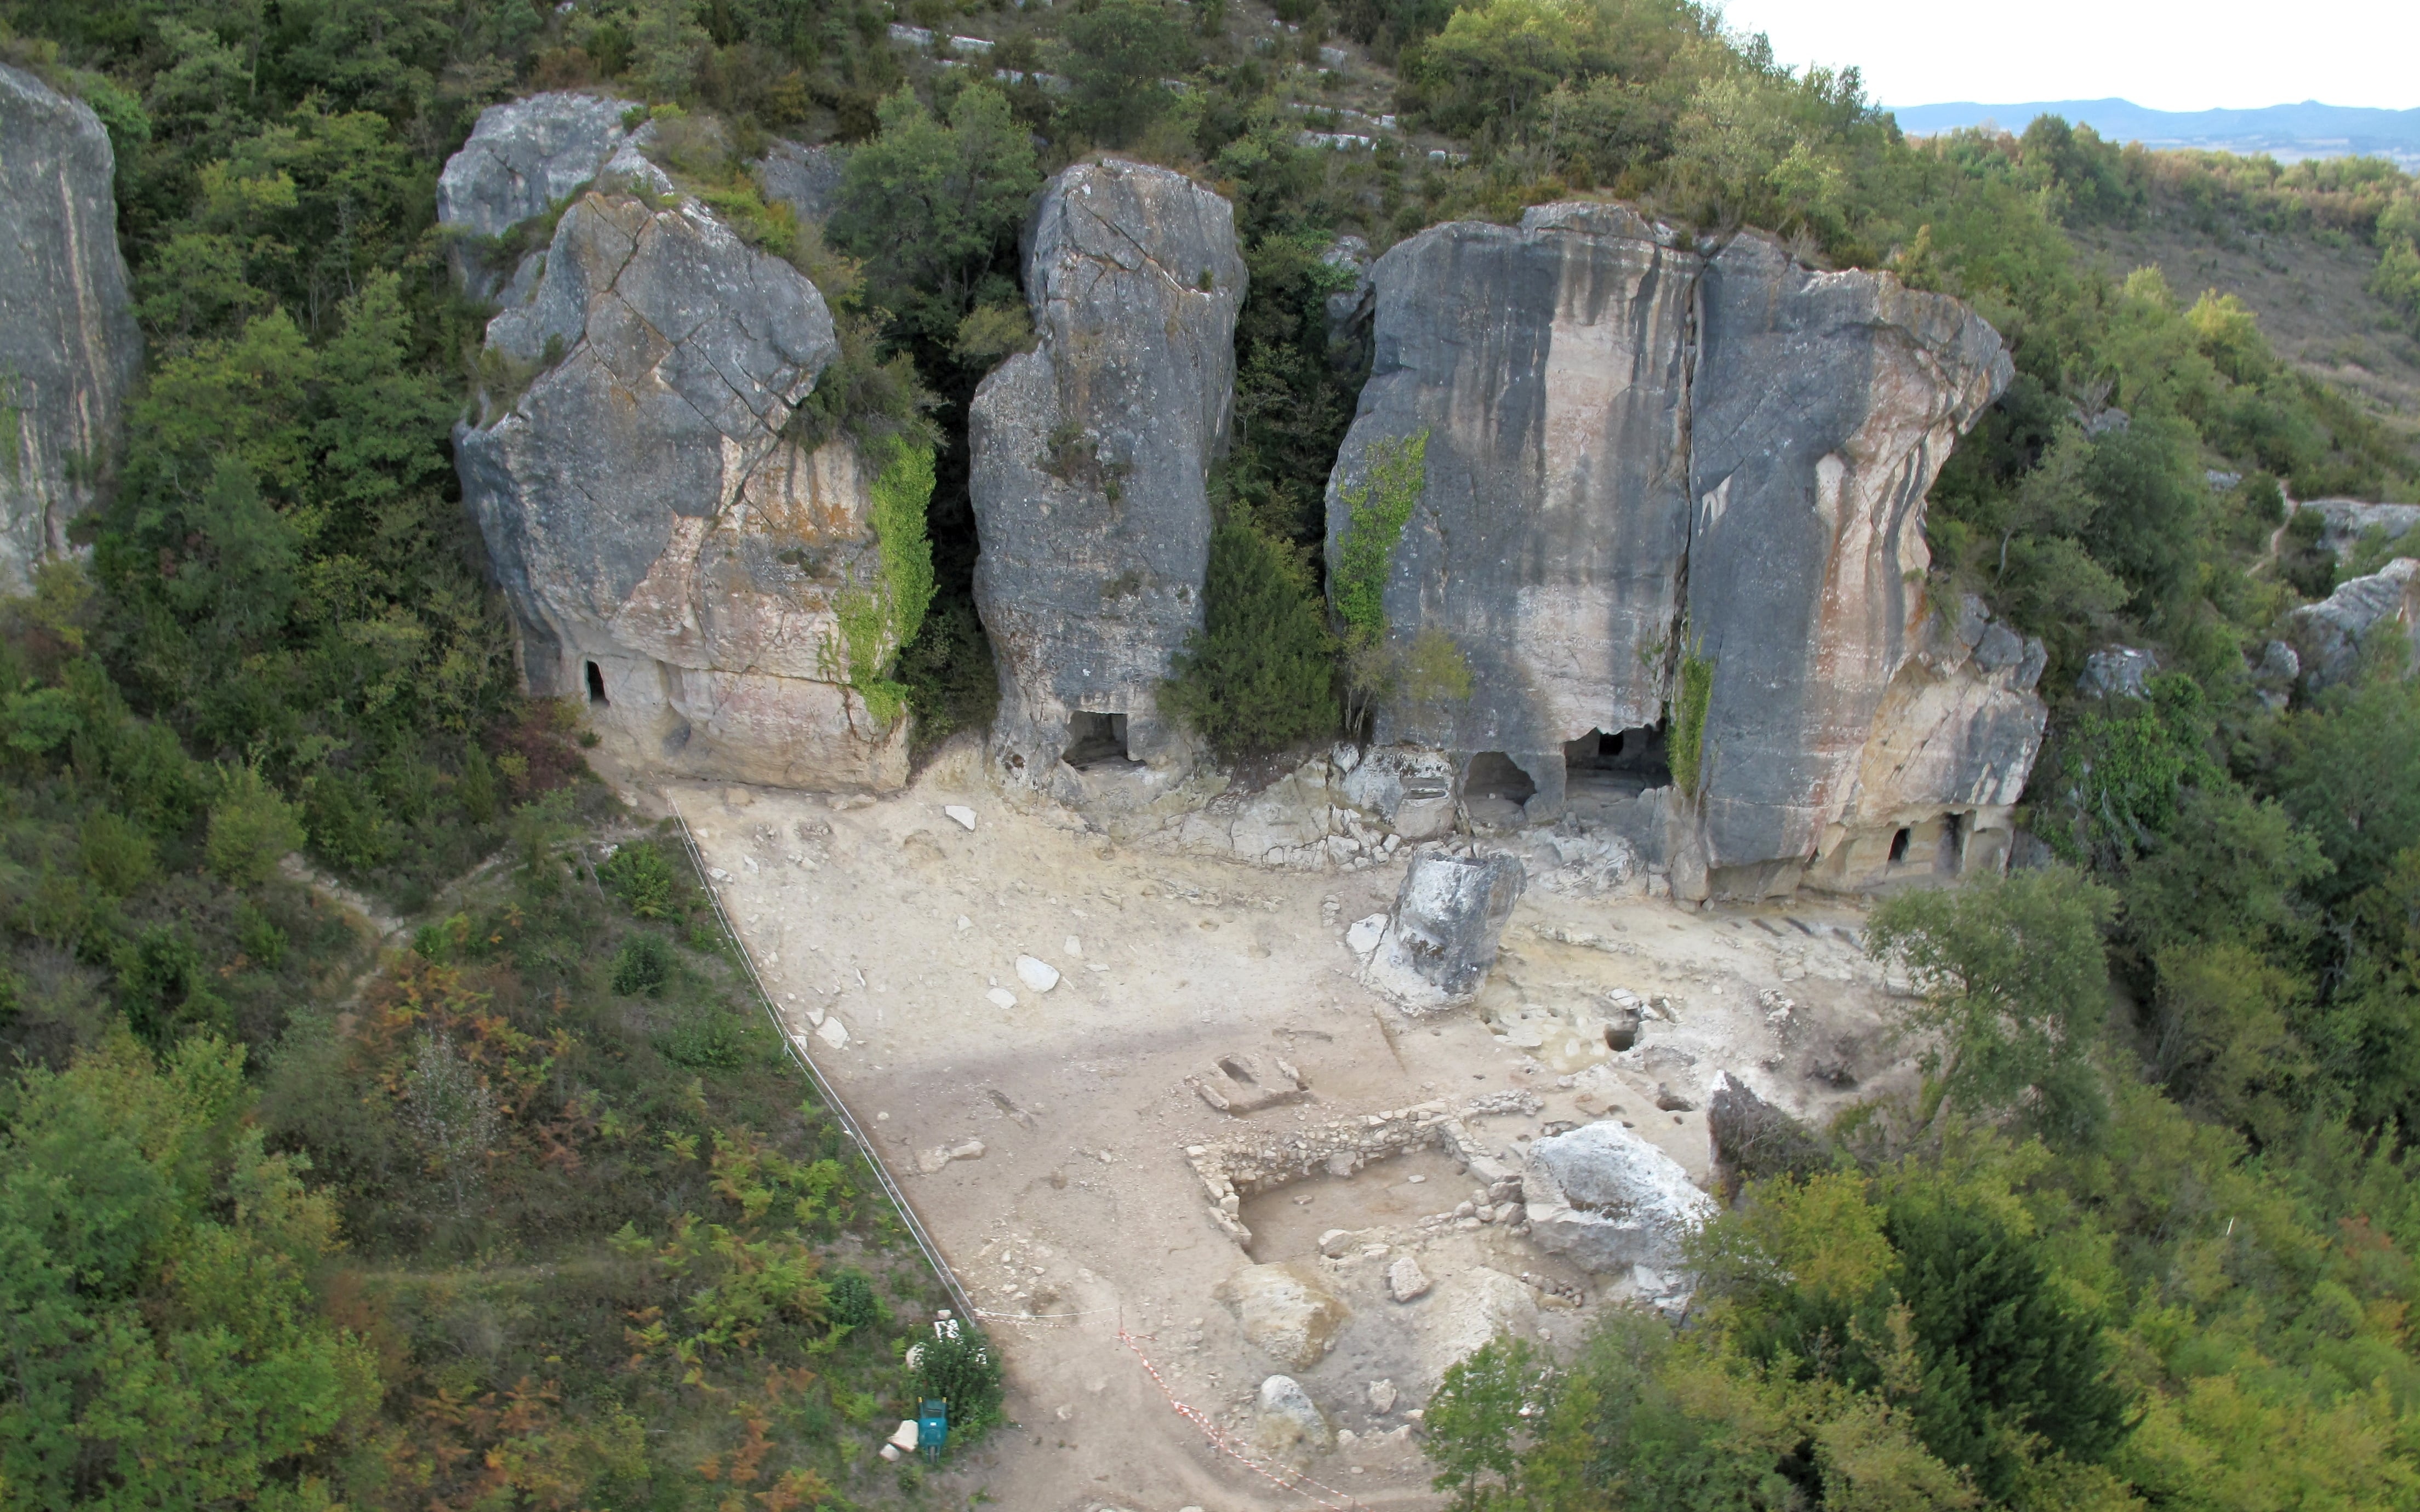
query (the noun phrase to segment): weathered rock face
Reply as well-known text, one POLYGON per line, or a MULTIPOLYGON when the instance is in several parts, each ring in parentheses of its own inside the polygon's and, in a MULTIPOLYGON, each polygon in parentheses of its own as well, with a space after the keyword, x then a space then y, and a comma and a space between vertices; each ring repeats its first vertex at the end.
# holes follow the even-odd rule
POLYGON ((2344 582, 2324 601, 2297 609, 2288 616, 2306 686, 2315 691, 2350 679, 2359 668, 2365 650, 2375 640, 2387 640, 2399 645, 2401 669, 2408 674, 2420 661, 2420 560, 2407 557, 2396 559, 2378 573, 2344 582))
POLYGON ((141 368, 141 347, 116 238, 113 150, 104 128, 87 106, 58 94, 31 74, 0 64, 0 232, 8 250, 0 259, 0 595, 23 593, 41 561, 66 551, 69 523, 95 503, 113 470, 127 393, 141 368))
POLYGON ((1406 871, 1392 916, 1368 972, 1373 982, 1414 1007, 1432 1007, 1464 999, 1474 994, 1497 958, 1502 933, 1527 880, 1521 862, 1512 856, 1465 856, 1435 853, 1415 855, 1406 871))
POLYGON ((971 493, 982 548, 973 590, 999 664, 1002 699, 994 729, 995 756, 1012 779, 1045 788, 1056 781, 1074 733, 1094 735, 1160 770, 1187 765, 1187 741, 1156 714, 1156 688, 1188 633, 1200 625, 1210 519, 1205 486, 1208 465, 1225 447, 1233 388, 1233 332, 1247 282, 1227 201, 1173 172, 1115 161, 1070 167, 1048 183, 1026 236, 1025 278, 1039 347, 1004 363, 980 387, 970 409, 971 493))
POLYGON ((2010 379, 2011 365, 1995 332, 1957 301, 1906 290, 1885 274, 1810 272, 1762 238, 1740 237, 1710 260, 1702 286, 1689 476, 1697 512, 1690 541, 1687 634, 1714 669, 1699 804, 1706 865, 1712 870, 1806 857, 1842 810, 1885 694, 1915 648, 1919 586, 1930 561, 1921 528, 1925 493, 1958 437, 2010 379))
POLYGON ((485 237, 497 237, 585 187, 628 135, 622 118, 632 108, 628 100, 573 93, 545 93, 492 106, 483 111, 469 138, 442 172, 436 192, 439 223, 485 237))
MULTIPOLYGON (((630 136, 623 122, 629 101, 559 91, 505 102, 484 109, 464 147, 449 160, 439 179, 436 201, 439 225, 479 239, 497 239, 588 186, 630 136)), ((541 262, 535 254, 524 258, 521 271, 491 266, 476 248, 457 244, 452 260, 457 278, 474 298, 493 298, 510 283, 506 303, 526 301, 541 262)))
MULTIPOLYGON (((588 698, 594 718, 649 764, 693 775, 805 787, 895 787, 905 780, 905 729, 873 730, 841 667, 836 603, 843 593, 872 591, 878 561, 868 520, 867 466, 845 441, 809 453, 783 437, 783 427, 837 350, 831 318, 817 289, 787 264, 749 248, 693 199, 661 210, 636 198, 591 191, 562 215, 527 303, 504 310, 489 326, 489 347, 535 374, 519 398, 488 397, 503 413, 457 430, 463 489, 520 627, 523 673, 535 694, 588 698)), ((654 173, 643 161, 618 170, 614 160, 601 183, 654 173)))
POLYGON ((1562 744, 1597 727, 1611 732, 1654 723, 1668 692, 1668 657, 1688 542, 1687 347, 1698 257, 1673 248, 1671 235, 1621 207, 1550 206, 1528 210, 1519 229, 1464 222, 1433 228, 1393 249, 1375 265, 1374 363, 1328 491, 1330 564, 1351 531, 1350 510, 1379 442, 1426 433, 1427 487, 1396 548, 1384 598, 1391 626, 1443 628, 1471 665, 1475 695, 1459 708, 1380 710, 1379 740, 1406 738, 1461 752, 1507 751, 1546 790, 1559 790, 1562 744))
POLYGON ((1843 831, 1894 821, 1907 808, 2002 804, 2021 786, 2040 734, 2039 653, 1999 627, 1908 674, 1925 638, 1923 496, 1957 437, 2009 380, 2010 366, 1993 332, 1955 300, 1908 291, 1886 274, 1815 272, 1752 234, 1707 255, 1619 205, 1555 205, 1529 209, 1518 229, 1462 223, 1432 228, 1392 249, 1373 266, 1375 363, 1329 486, 1329 551, 1336 561, 1381 447, 1426 432, 1426 482, 1391 557, 1384 597, 1392 636, 1445 631, 1474 674, 1466 702, 1399 702, 1377 711, 1378 737, 1436 747, 1462 757, 1465 806, 1536 822, 1561 814, 1585 772, 1592 819, 1637 840, 1639 827, 1596 811, 1657 790, 1681 657, 1702 656, 1713 668, 1698 792, 1663 808, 1675 889, 1686 895, 1787 890, 1843 831))

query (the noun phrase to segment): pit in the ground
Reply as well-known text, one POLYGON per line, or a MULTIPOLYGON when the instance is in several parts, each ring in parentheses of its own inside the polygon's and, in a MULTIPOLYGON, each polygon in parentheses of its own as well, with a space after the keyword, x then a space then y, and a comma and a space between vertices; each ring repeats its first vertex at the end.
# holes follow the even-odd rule
POLYGON ((1404 1229, 1429 1214, 1451 1211, 1480 1185, 1445 1152, 1432 1145, 1367 1165, 1351 1178, 1313 1177, 1244 1198, 1240 1217, 1254 1237, 1247 1252, 1256 1263, 1274 1263, 1316 1256, 1318 1236, 1332 1229, 1404 1229), (1407 1180, 1416 1174, 1426 1179, 1417 1183, 1407 1180))

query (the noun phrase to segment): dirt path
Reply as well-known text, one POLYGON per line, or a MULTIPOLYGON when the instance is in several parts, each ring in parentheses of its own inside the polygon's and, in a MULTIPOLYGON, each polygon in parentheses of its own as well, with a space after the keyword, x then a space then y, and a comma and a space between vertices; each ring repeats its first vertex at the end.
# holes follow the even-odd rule
POLYGON ((1705 1082, 1723 1069, 1803 1109, 1846 1095, 1804 1077, 1808 1065, 1868 1076, 1886 1071, 1875 1039, 1877 982, 1849 937, 1854 911, 1803 906, 1787 918, 1689 914, 1652 903, 1525 898, 1482 1004, 1505 1023, 1619 986, 1673 1000, 1619 1065, 1548 1065, 1493 1032, 1475 1011, 1406 1020, 1358 984, 1343 927, 1390 903, 1402 866, 1345 877, 1279 872, 1137 850, 1016 813, 962 775, 939 768, 901 797, 844 810, 813 794, 671 786, 791 1028, 869 1130, 1003 1346, 1015 1424, 950 1472, 945 1484, 1022 1511, 1239 1512, 1315 1504, 1213 1450, 1202 1430, 1174 1412, 1142 1360, 1184 1400, 1246 1438, 1253 1393, 1279 1365, 1248 1343, 1213 1288, 1255 1258, 1317 1265, 1354 1312, 1326 1360, 1294 1373, 1351 1441, 1311 1466, 1334 1505, 1438 1507, 1405 1412, 1424 1402, 1445 1363, 1500 1325, 1570 1342, 1586 1325, 1561 1296, 1504 1282, 1528 1272, 1597 1304, 1631 1294, 1626 1280, 1595 1285, 1494 1227, 1416 1222, 1470 1195, 1445 1157, 1411 1156, 1253 1199, 1254 1253, 1249 1257, 1212 1222, 1185 1149, 1237 1131, 1184 1083, 1223 1053, 1273 1052, 1301 1069, 1314 1101, 1252 1114, 1251 1125, 1281 1129, 1426 1101, 1527 1088, 1544 1110, 1473 1126, 1512 1161, 1548 1120, 1623 1115, 1702 1180, 1708 1162, 1702 1112, 1658 1110, 1656 1093, 1702 1105, 1705 1082), (1386 1254, 1416 1254, 1436 1290, 1406 1307, 1379 1289, 1386 1254), (1316 1236, 1330 1226, 1357 1231, 1348 1259, 1317 1259, 1316 1236), (1061 980, 1041 993, 1018 979, 1018 956, 1048 962, 1061 980), (942 1164, 924 1155, 972 1141, 983 1154, 942 1164), (1373 1410, 1371 1382, 1399 1389, 1391 1412, 1373 1410), (958 803, 977 811, 972 833, 941 812, 958 803), (1793 1003, 1778 1020, 1766 993, 1793 1003))

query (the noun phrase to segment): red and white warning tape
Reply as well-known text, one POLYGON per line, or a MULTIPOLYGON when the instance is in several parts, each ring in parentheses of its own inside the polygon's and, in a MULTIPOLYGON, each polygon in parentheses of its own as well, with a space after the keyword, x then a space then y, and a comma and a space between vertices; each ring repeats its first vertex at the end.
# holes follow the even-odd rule
POLYGON ((1171 1407, 1180 1415, 1198 1427, 1217 1451, 1234 1458, 1272 1483, 1333 1512, 1355 1508, 1368 1512, 1367 1506, 1348 1492, 1326 1485, 1304 1473, 1275 1465, 1246 1453, 1204 1413, 1179 1399, 1152 1361, 1140 1349, 1138 1336, 1122 1328, 1117 1336, 1136 1356, 1171 1407), (1332 1501, 1304 1487, 1311 1487, 1340 1500, 1332 1501))

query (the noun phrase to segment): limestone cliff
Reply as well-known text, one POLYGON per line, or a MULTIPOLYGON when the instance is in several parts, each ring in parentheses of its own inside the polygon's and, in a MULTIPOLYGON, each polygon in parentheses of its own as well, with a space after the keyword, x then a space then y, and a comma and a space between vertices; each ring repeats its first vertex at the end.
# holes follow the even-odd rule
POLYGON ((489 348, 526 389, 489 391, 480 423, 457 429, 463 490, 520 627, 524 675, 534 694, 587 698, 597 724, 650 765, 694 775, 806 787, 897 787, 906 777, 906 728, 874 729, 842 666, 835 604, 841 594, 870 589, 876 571, 864 464, 845 440, 807 453, 783 429, 838 350, 831 317, 817 288, 787 263, 745 245, 700 202, 681 196, 625 142, 561 218, 525 297, 489 322, 489 348))
POLYGON ((128 392, 140 371, 141 347, 116 238, 113 152, 106 131, 91 109, 53 90, 30 73, 0 64, 0 233, 8 254, 0 258, 0 594, 23 593, 40 562, 66 550, 69 523, 95 503, 114 464, 128 392))
POLYGON ((1206 470, 1225 445, 1232 396, 1234 326, 1247 281, 1228 202, 1175 172, 1112 160, 1069 167, 1047 184, 1025 235, 1025 283, 1039 345, 1009 360, 984 381, 970 408, 971 494, 982 546, 973 589, 1000 669, 1001 702, 993 736, 1000 764, 1012 779, 1046 786, 1055 781, 1071 741, 1089 733, 1159 771, 1185 765, 1185 741, 1156 716, 1156 688, 1188 633, 1200 625, 1210 526, 1206 470))
POLYGON ((1393 638, 1441 629, 1472 673, 1467 701, 1398 698, 1377 710, 1377 738, 1435 746, 1463 757, 1465 806, 1539 823, 1580 809, 1636 837, 1626 814, 1646 795, 1683 893, 1786 891, 1809 866, 1837 885, 1864 885, 1906 859, 1914 824, 2002 824, 2040 739, 2039 652, 1973 613, 1931 632, 1921 598, 1923 496, 1957 437, 2009 381, 2010 368, 1996 333, 1955 300, 1909 291, 1887 274, 1810 270, 1764 238, 1744 234, 1709 253, 1619 205, 1532 208, 1517 228, 1465 223, 1434 227, 1388 251, 1372 269, 1374 366, 1329 486, 1329 557, 1336 563, 1382 447, 1425 432, 1426 479, 1390 557, 1383 599, 1393 638), (1708 673, 1697 790, 1672 802, 1666 760, 1683 660, 1708 673), (1886 860, 1866 865, 1877 829, 1886 860))

